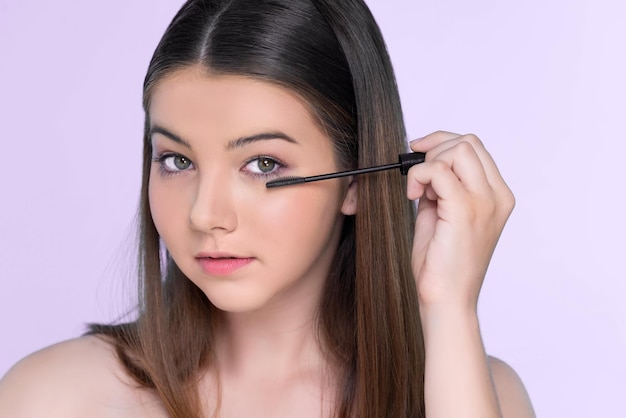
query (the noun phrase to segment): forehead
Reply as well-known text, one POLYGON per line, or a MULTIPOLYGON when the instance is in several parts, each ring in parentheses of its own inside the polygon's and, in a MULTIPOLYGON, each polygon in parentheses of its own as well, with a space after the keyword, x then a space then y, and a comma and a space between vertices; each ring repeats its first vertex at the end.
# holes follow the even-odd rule
POLYGON ((314 128, 319 126, 307 102, 290 90, 276 84, 248 77, 235 75, 213 75, 200 68, 190 67, 173 72, 160 81, 153 90, 148 111, 152 123, 171 125, 191 130, 228 128, 255 129, 279 128, 283 129, 314 128))

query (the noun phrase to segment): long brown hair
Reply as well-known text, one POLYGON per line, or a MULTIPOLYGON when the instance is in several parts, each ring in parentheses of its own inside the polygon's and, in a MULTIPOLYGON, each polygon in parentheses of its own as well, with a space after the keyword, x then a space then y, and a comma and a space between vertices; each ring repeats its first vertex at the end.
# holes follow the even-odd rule
MULTIPOLYGON (((187 279, 161 245, 151 214, 147 193, 152 152, 148 131, 150 97, 155 85, 172 71, 193 65, 201 65, 213 74, 233 74, 253 77, 289 88, 305 99, 334 144, 338 162, 345 169, 393 162, 406 149, 404 123, 394 75, 381 33, 366 5, 360 0, 187 0, 170 24, 155 51, 144 82, 145 129, 140 217, 139 261, 140 295, 138 319, 129 323, 113 325, 91 325, 90 333, 110 337, 125 368, 142 386, 156 390, 171 417, 198 417, 203 414, 197 388, 198 377, 212 363, 216 310, 200 289, 187 279)), ((405 183, 398 172, 391 171, 358 178, 357 214, 345 218, 339 247, 322 296, 319 312, 319 340, 339 377, 335 417, 423 417, 424 347, 410 257, 415 211, 414 204, 405 198, 405 183)))

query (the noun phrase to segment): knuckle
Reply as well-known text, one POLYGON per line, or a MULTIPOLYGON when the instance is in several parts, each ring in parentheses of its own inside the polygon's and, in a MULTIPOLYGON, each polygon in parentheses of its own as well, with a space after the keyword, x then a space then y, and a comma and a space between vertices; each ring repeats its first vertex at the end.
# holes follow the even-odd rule
POLYGON ((506 220, 509 216, 513 210, 515 206, 515 198, 513 194, 509 188, 506 187, 502 190, 498 191, 494 191, 494 205, 493 216, 498 218, 506 220))
POLYGON ((440 173, 441 172, 446 171, 450 168, 449 167, 447 163, 441 160, 433 160, 431 164, 432 164, 433 171, 440 173))
POLYGON ((438 130, 430 134, 437 138, 439 138, 442 140, 448 140, 459 137, 460 135, 456 133, 448 131, 442 130, 438 130))
POLYGON ((470 133, 463 136, 463 140, 469 143, 475 147, 484 147, 483 143, 479 137, 476 134, 470 133))
POLYGON ((504 194, 503 201, 504 206, 507 212, 508 213, 512 212, 516 204, 516 199, 512 191, 508 188, 507 188, 504 194))
POLYGON ((464 141, 459 142, 456 147, 461 154, 465 156, 471 155, 475 153, 473 145, 470 142, 462 140, 464 141))

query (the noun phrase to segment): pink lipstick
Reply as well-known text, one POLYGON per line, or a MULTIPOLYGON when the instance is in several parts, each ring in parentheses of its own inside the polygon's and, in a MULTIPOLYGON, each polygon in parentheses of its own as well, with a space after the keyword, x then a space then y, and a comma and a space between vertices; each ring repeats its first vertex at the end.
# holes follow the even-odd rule
POLYGON ((254 258, 223 257, 197 257, 196 259, 201 267, 207 274, 215 276, 227 276, 244 267, 253 261, 254 258))

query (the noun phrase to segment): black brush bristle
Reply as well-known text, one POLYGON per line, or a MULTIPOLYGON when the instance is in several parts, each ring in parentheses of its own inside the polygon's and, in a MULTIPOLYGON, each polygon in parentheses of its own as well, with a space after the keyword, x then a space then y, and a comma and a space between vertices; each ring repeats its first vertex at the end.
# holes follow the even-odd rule
POLYGON ((266 183, 266 188, 272 188, 292 185, 301 184, 306 182, 306 179, 303 177, 286 177, 274 180, 273 180, 266 183))

